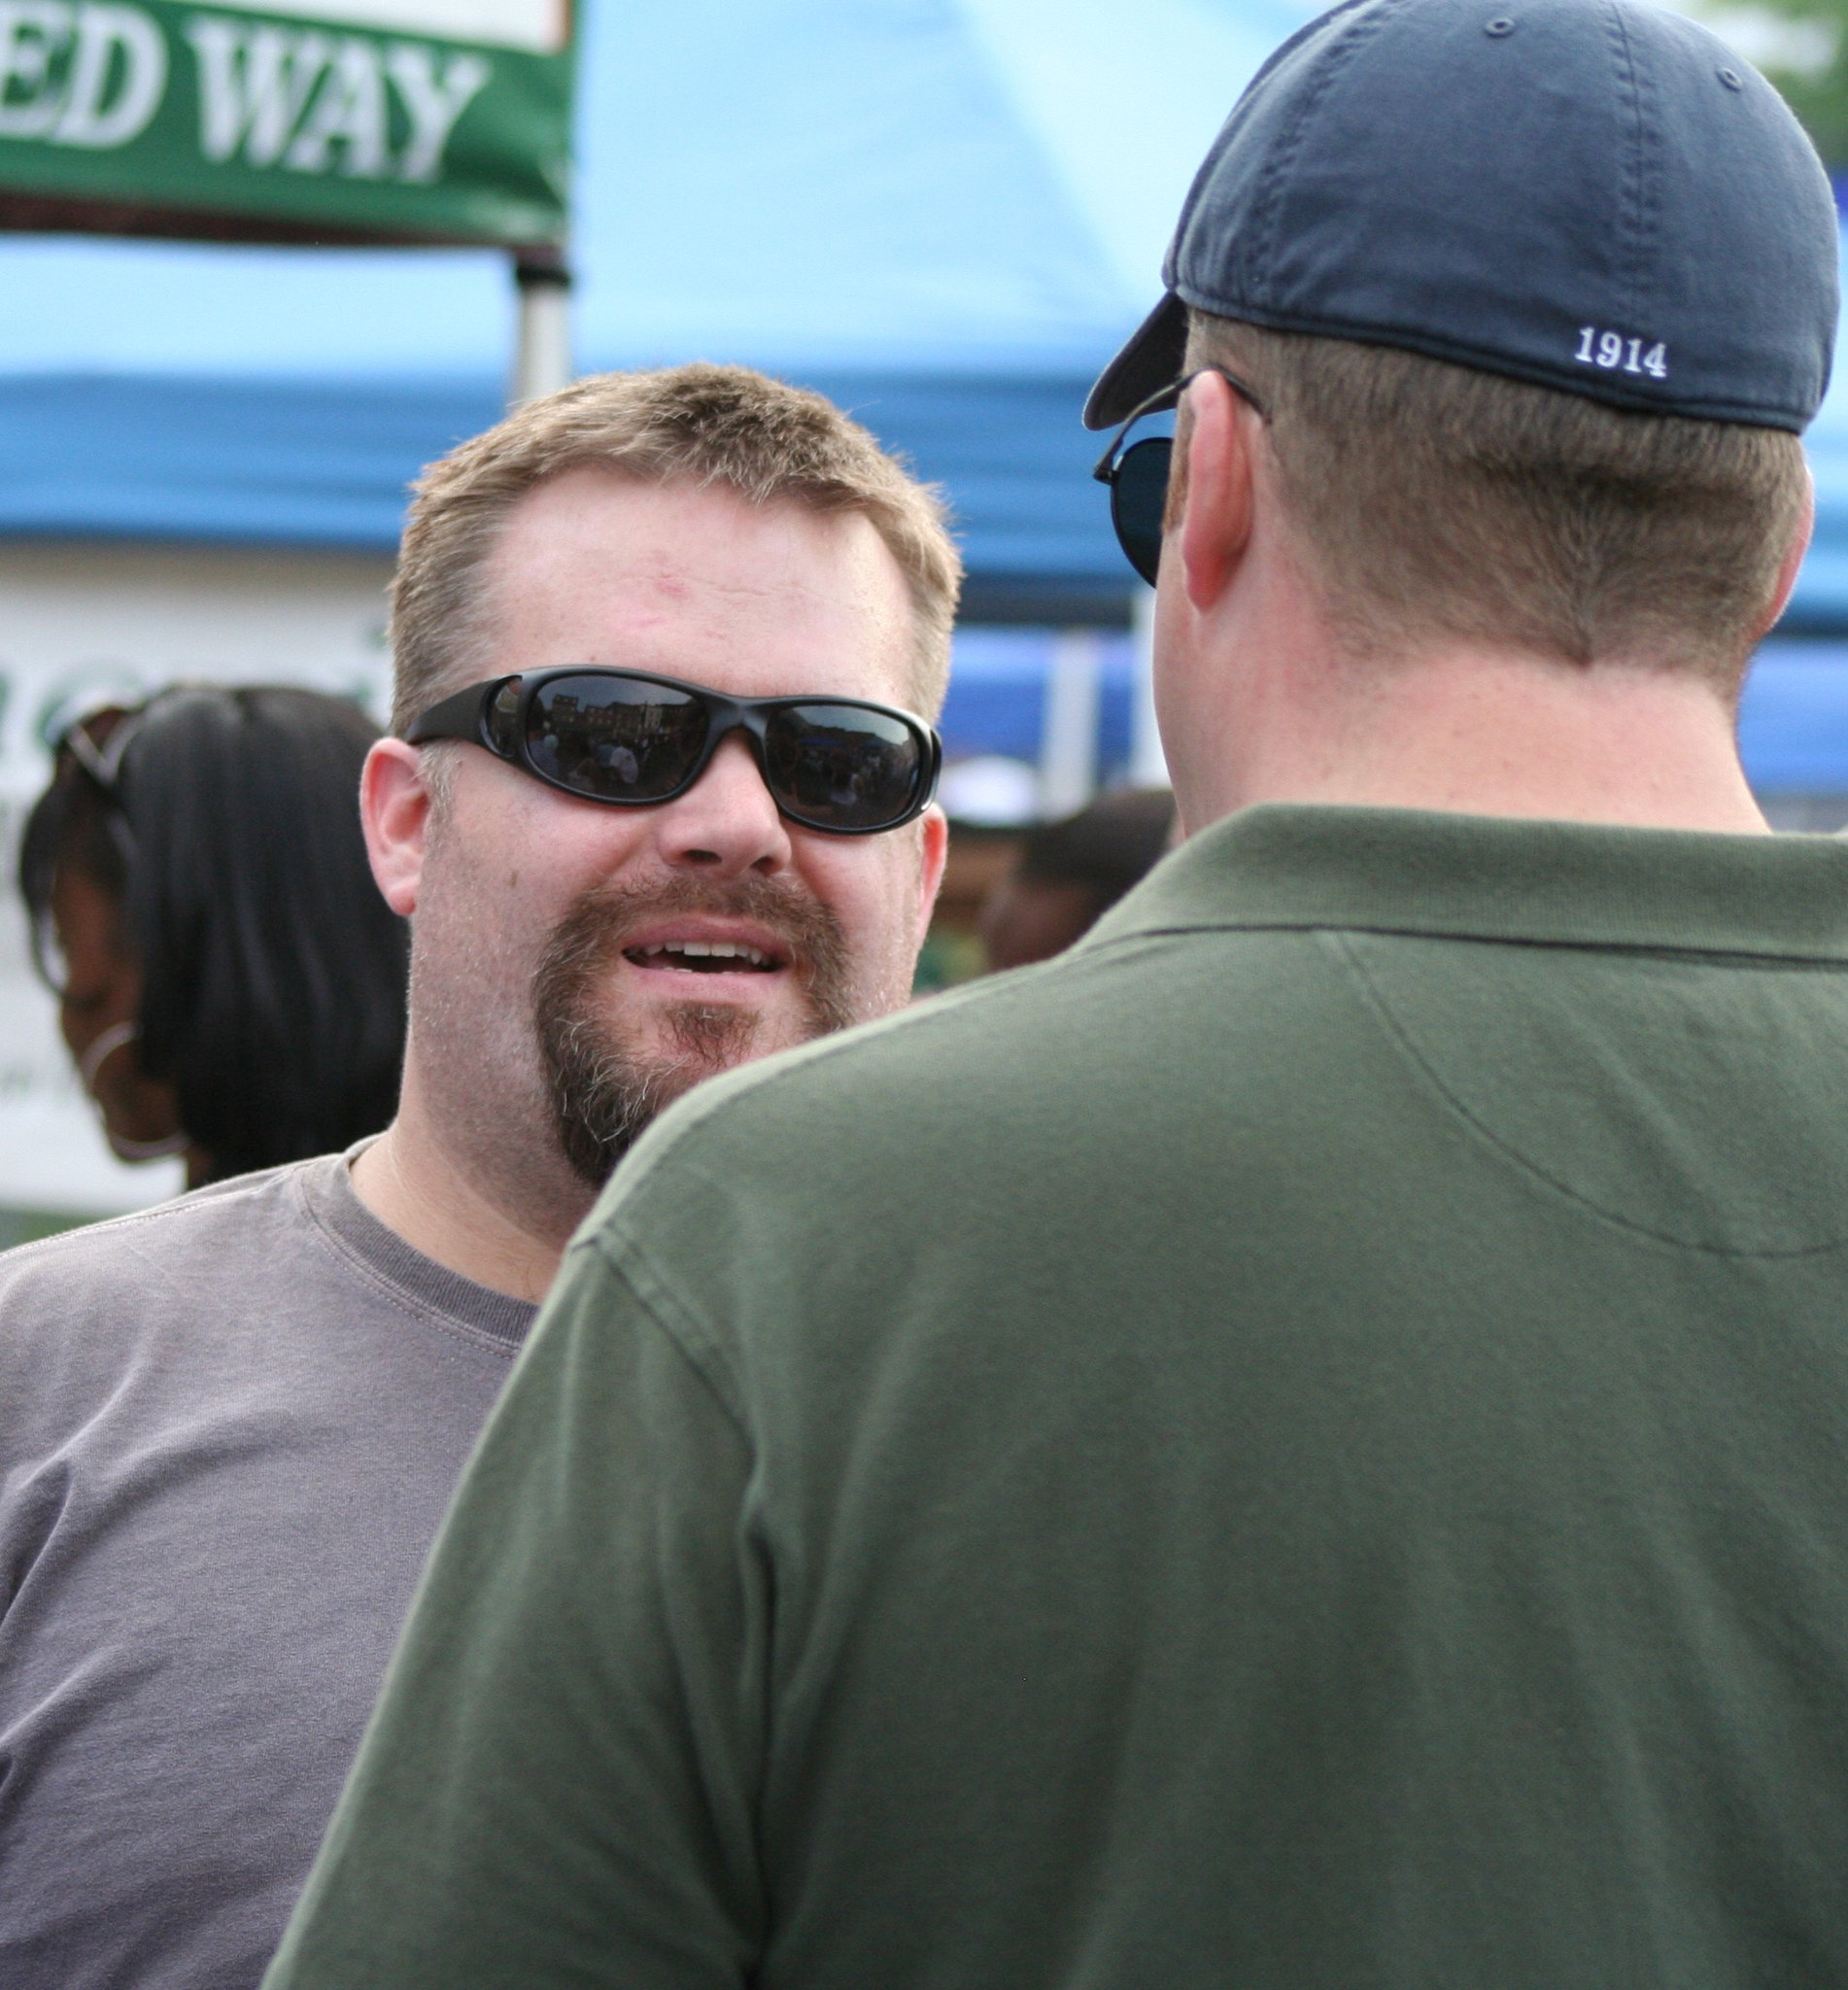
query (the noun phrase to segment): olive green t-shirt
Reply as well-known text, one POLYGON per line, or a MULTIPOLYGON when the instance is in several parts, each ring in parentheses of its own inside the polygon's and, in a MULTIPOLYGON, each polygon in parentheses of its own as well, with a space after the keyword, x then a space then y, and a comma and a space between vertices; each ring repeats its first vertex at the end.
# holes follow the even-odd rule
POLYGON ((1735 838, 1358 810, 1261 808, 1225 821, 1171 858, 1075 952, 703 1087, 641 1145, 585 1229, 469 1472, 271 1990, 562 1985, 972 1990, 971 1986, 1763 1990, 1848 1983, 1848 848, 1821 839, 1735 838))

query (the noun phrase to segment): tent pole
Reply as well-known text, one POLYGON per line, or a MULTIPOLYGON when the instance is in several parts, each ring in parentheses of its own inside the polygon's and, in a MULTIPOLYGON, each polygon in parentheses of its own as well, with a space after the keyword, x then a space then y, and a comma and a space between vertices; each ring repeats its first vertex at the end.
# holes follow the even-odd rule
POLYGON ((1064 631, 1053 641, 1047 675, 1040 772, 1040 808, 1043 819, 1057 820, 1075 813, 1090 802, 1096 787, 1098 716, 1101 682, 1101 644, 1095 630, 1079 628, 1064 631))
POLYGON ((1155 596, 1152 588, 1138 587, 1132 603, 1132 649, 1134 675, 1129 780, 1137 786, 1163 786, 1169 783, 1169 773, 1158 728, 1153 692, 1153 634, 1155 596))
POLYGON ((573 376, 570 317, 571 274, 560 250, 530 247, 514 253, 513 272, 518 301, 516 348, 509 395, 510 411, 568 385, 573 376))

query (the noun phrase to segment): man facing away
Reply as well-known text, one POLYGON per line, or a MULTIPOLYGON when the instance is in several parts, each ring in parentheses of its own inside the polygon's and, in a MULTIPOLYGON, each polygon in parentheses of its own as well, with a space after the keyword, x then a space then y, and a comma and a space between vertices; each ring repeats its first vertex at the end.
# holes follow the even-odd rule
POLYGON ((1826 382, 1835 309, 1833 204, 1812 153, 1769 86, 1684 17, 1628 0, 1358 0, 1286 44, 1236 110, 1183 210, 1164 304, 1097 389, 1101 421, 1187 376, 1165 536, 1118 476, 1119 522, 1146 564, 1158 547, 1157 704, 1188 841, 1067 955, 709 1086, 660 1122, 589 1222, 465 1480, 270 1990, 452 1990, 452 1986, 1247 1986, 1663 1987, 1848 1983, 1848 847, 1764 834, 1731 742, 1739 676, 1789 588, 1808 529, 1800 430, 1826 382))
POLYGON ((361 805, 375 874, 391 905, 413 921, 409 1045, 398 1117, 373 1146, 235 1182, 0 1259, 0 1977, 10 1990, 251 1990, 274 1947, 341 1784, 438 1518, 567 1238, 631 1138, 663 1103, 713 1072, 903 1004, 944 851, 928 713, 941 701, 959 567, 934 500, 828 403, 736 368, 594 378, 523 411, 428 471, 411 514, 394 589, 395 731, 368 759, 361 805))

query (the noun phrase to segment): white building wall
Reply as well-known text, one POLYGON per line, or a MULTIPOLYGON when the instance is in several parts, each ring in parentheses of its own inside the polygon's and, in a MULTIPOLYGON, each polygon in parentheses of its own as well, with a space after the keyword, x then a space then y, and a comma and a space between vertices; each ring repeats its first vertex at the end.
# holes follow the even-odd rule
POLYGON ((382 720, 389 696, 384 596, 392 562, 378 556, 86 542, 0 541, 0 844, 7 874, 0 891, 0 1208, 102 1215, 144 1205, 173 1193, 179 1185, 177 1161, 127 1168, 113 1159, 95 1127, 57 1033, 54 1004, 29 972, 16 882, 17 837, 26 810, 49 777, 46 730, 79 702, 98 693, 131 699, 184 677, 227 682, 285 681, 358 697, 382 720))

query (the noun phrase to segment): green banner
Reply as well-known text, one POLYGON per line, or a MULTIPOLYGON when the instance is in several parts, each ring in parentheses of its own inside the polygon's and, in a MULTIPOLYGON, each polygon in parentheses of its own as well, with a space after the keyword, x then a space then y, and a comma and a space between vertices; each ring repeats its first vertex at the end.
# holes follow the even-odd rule
POLYGON ((93 207, 97 218, 67 224, 140 227, 125 210, 152 210, 154 231, 260 236, 271 223, 286 239, 323 228, 350 239, 469 241, 540 246, 563 240, 567 201, 571 56, 568 0, 308 0, 313 12, 155 0, 0 0, 0 225, 27 209, 52 218, 93 207))

